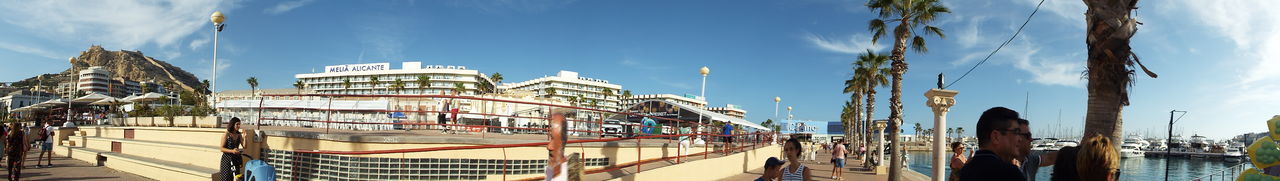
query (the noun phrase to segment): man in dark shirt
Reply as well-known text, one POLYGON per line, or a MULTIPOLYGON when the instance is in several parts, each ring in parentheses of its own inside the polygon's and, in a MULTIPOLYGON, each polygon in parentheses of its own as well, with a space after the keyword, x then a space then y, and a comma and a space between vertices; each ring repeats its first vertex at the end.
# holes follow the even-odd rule
POLYGON ((1018 144, 1030 139, 1029 130, 1022 130, 1018 125, 1018 112, 1002 107, 995 107, 983 112, 977 124, 977 134, 979 145, 979 149, 974 155, 962 168, 959 172, 959 181, 1015 181, 1026 180, 1025 176, 1017 165, 1011 164, 1012 160, 1018 155, 1018 144))

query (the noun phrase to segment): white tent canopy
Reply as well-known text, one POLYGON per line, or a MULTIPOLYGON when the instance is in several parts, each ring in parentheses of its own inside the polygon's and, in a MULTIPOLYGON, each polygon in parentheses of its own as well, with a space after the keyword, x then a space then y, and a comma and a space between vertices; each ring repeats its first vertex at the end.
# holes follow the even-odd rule
MULTIPOLYGON (((700 114, 705 117, 709 118, 711 120, 724 122, 741 125, 757 129, 767 131, 771 130, 771 129, 749 121, 739 118, 717 113, 682 104, 664 100, 660 100, 660 101, 665 102, 669 105, 674 105, 681 108, 681 109, 690 110, 700 114)), ((653 100, 658 102, 659 100, 653 100)))
POLYGON ((80 103, 91 103, 100 100, 108 98, 112 98, 110 96, 94 93, 71 100, 71 102, 79 104, 80 103))
POLYGON ((43 102, 30 106, 29 107, 35 106, 46 107, 50 107, 58 105, 62 105, 67 104, 65 101, 65 99, 53 99, 43 102))
POLYGON ((130 101, 128 101, 111 97, 108 97, 110 98, 102 99, 91 103, 88 105, 108 105, 117 104, 130 103, 130 101))
POLYGON ((124 100, 132 102, 145 102, 159 100, 164 98, 168 98, 170 97, 163 94, 155 93, 148 93, 138 96, 131 96, 130 95, 131 99, 127 97, 125 100, 124 98, 124 100))

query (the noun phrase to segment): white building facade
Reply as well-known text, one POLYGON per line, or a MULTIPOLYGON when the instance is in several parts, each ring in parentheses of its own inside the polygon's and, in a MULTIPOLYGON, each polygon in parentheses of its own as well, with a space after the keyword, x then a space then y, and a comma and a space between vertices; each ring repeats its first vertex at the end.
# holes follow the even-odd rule
POLYGON ((428 65, 424 66, 419 62, 403 62, 400 69, 391 69, 390 63, 355 64, 326 66, 323 73, 312 73, 296 74, 295 78, 302 81, 308 90, 323 94, 348 94, 367 95, 400 94, 404 95, 439 94, 452 94, 459 82, 464 88, 460 95, 472 96, 490 92, 494 86, 494 82, 486 75, 476 70, 471 70, 463 66, 428 65), (397 91, 391 89, 398 78, 404 85, 403 90, 397 91), (427 78, 427 84, 420 86, 419 77, 427 78), (376 77, 377 85, 372 84, 376 77), (349 86, 343 83, 350 82, 349 86))
POLYGON ((622 86, 617 84, 613 84, 606 80, 582 77, 576 72, 562 70, 554 76, 548 76, 526 81, 514 83, 507 83, 499 86, 499 89, 518 90, 527 90, 535 92, 538 96, 552 98, 566 101, 576 99, 580 95, 583 99, 578 101, 580 107, 599 109, 614 111, 621 110, 622 106, 620 98, 622 86))
POLYGON ((746 111, 740 108, 739 106, 731 104, 726 104, 726 106, 722 107, 713 107, 706 109, 713 112, 722 114, 726 115, 743 119, 745 119, 745 117, 746 111))

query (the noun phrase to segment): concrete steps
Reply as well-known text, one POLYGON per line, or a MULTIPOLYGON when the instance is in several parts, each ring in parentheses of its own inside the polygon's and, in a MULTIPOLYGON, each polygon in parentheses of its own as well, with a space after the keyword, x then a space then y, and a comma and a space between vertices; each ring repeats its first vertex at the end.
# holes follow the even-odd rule
POLYGON ((81 129, 55 147, 55 153, 60 156, 64 155, 76 159, 158 180, 210 180, 217 171, 220 164, 222 153, 217 149, 222 133, 218 129, 200 128, 184 128, 176 130, 123 127, 113 127, 105 128, 104 127, 81 129), (177 140, 188 140, 183 142, 177 140))

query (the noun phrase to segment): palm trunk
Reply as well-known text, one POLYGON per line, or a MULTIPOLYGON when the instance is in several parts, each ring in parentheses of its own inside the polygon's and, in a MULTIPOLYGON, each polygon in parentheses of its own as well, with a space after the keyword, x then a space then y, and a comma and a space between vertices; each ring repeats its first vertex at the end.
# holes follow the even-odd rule
MULTIPOLYGON (((1094 135, 1104 135, 1115 141, 1123 139, 1123 126, 1122 113, 1123 107, 1129 104, 1128 95, 1128 89, 1132 82, 1132 72, 1128 67, 1133 65, 1130 61, 1131 54, 1129 40, 1136 31, 1136 20, 1130 17, 1130 13, 1135 7, 1137 0, 1102 1, 1092 0, 1084 0, 1087 6, 1086 19, 1088 25, 1086 43, 1088 47, 1088 97, 1085 129, 1082 137, 1087 138, 1094 135)), ((1155 77, 1148 70, 1148 75, 1155 77)))
MULTIPOLYGON (((873 86, 867 88, 865 100, 866 98, 865 122, 868 128, 872 125, 874 125, 874 108, 876 97, 876 91, 873 86)), ((882 151, 881 144, 873 144, 876 146, 868 146, 866 150, 875 150, 882 151)), ((868 136, 874 135, 873 131, 870 129, 867 129, 868 136)), ((873 145, 870 136, 866 141, 868 145, 873 145)), ((883 164, 881 161, 884 159, 876 157, 878 164, 883 164)), ((870 163, 871 159, 866 159, 867 163, 870 163)), ((876 135, 879 136, 884 136, 882 135, 876 135)))
POLYGON ((888 176, 890 181, 900 181, 902 177, 903 158, 900 151, 900 143, 898 138, 900 134, 899 130, 902 123, 902 111, 901 94, 902 76, 907 70, 907 64, 904 59, 904 55, 906 50, 906 42, 909 36, 907 29, 907 20, 905 16, 900 25, 898 25, 895 31, 897 37, 891 58, 892 62, 891 67, 892 82, 891 89, 889 127, 891 148, 890 153, 895 153, 892 154, 888 176))

